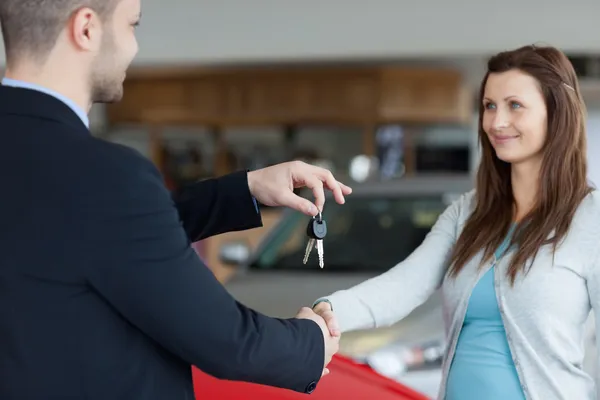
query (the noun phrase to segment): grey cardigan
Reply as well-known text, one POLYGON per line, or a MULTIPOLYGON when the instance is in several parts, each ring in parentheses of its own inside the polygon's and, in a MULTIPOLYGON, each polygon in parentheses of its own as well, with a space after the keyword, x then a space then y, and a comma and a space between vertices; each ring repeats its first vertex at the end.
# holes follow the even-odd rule
MULTIPOLYGON (((576 212, 570 231, 558 248, 553 263, 550 245, 540 250, 528 275, 517 279, 513 288, 504 275, 514 249, 496 262, 495 289, 509 344, 524 393, 528 400, 589 400, 597 398, 594 380, 581 369, 584 357, 583 339, 585 322, 593 308, 596 322, 600 322, 600 194, 596 190, 586 197, 576 212)), ((445 397, 446 380, 472 289, 480 277, 492 266, 491 262, 481 269, 477 268, 482 258, 481 252, 469 262, 455 279, 446 276, 450 253, 474 205, 474 190, 463 195, 445 210, 436 222, 424 241, 411 255, 387 272, 349 289, 339 291, 325 297, 331 302, 342 331, 388 326, 400 320, 425 301, 441 286, 443 294, 443 310, 447 343, 439 400, 445 397)))

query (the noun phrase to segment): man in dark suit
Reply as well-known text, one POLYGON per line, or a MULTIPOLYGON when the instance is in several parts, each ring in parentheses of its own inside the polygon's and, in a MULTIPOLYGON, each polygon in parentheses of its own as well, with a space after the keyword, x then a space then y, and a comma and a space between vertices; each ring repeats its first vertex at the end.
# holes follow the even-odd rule
POLYGON ((156 168, 145 158, 128 148, 98 139, 89 134, 87 112, 93 102, 119 101, 126 69, 137 49, 134 33, 140 14, 139 0, 1 0, 0 19, 7 57, 7 70, 0 91, 0 176, 3 186, 0 232, 0 399, 123 399, 192 400, 191 364, 222 379, 250 381, 307 393, 312 392, 337 348, 339 338, 330 334, 322 318, 305 308, 293 319, 275 319, 264 316, 235 301, 196 256, 189 243, 220 233, 262 226, 256 202, 291 207, 313 216, 324 205, 323 186, 331 190, 340 204, 350 189, 336 181, 328 171, 301 163, 288 163, 248 173, 240 172, 198 183, 172 196, 168 193, 156 168), (314 189, 316 204, 293 195, 294 186, 308 186, 314 189))

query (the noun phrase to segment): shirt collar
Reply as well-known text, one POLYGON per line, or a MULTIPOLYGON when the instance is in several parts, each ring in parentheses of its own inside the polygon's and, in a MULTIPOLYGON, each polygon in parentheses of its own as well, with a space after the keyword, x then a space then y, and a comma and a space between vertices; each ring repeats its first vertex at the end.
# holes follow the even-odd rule
POLYGON ((1 84, 7 86, 36 90, 47 94, 55 97, 63 102, 73 110, 83 122, 89 130, 89 118, 86 112, 79 106, 75 102, 63 95, 45 87, 27 82, 22 81, 9 78, 3 78, 1 84))

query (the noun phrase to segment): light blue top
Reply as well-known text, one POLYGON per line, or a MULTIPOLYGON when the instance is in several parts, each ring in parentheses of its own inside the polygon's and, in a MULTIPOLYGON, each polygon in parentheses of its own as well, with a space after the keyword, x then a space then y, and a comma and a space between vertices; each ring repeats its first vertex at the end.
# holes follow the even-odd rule
MULTIPOLYGON (((453 361, 449 373, 447 384, 446 400, 512 400, 525 399, 507 340, 504 326, 498 305, 494 283, 494 267, 491 267, 481 278, 474 288, 470 298, 462 329, 458 341, 453 361)), ((495 255, 498 260, 507 248, 510 241, 510 234, 497 250, 495 255)))
POLYGON ((74 111, 82 121, 89 130, 89 118, 86 112, 79 106, 75 102, 63 95, 57 92, 39 85, 34 84, 27 82, 12 79, 8 78, 3 78, 1 83, 5 86, 24 88, 39 91, 55 97, 56 98, 62 101, 74 111))

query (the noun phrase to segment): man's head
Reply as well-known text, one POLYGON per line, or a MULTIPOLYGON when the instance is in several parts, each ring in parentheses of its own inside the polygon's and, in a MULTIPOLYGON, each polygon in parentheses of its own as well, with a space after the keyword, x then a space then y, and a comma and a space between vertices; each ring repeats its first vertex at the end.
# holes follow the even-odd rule
POLYGON ((7 66, 9 71, 27 70, 30 75, 35 68, 35 74, 46 78, 78 85, 77 90, 85 92, 89 102, 114 102, 121 99, 123 90, 122 86, 126 71, 138 49, 134 31, 140 19, 140 0, 0 0, 0 21, 6 52, 7 66))

